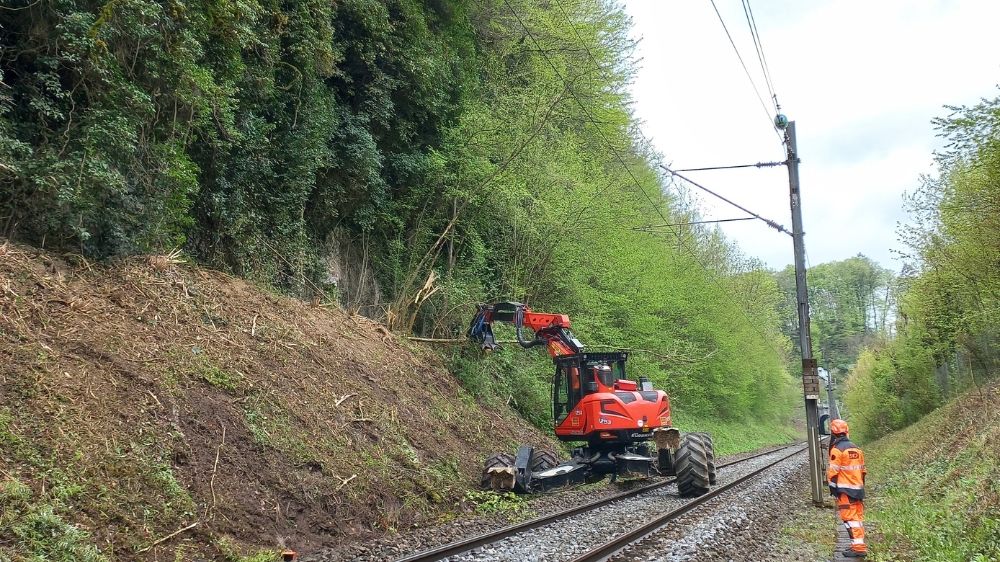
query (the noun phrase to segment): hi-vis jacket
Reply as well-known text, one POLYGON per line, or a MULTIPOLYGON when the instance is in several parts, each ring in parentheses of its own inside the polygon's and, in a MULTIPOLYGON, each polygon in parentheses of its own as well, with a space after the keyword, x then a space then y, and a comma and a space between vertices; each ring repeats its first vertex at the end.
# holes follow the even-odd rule
POLYGON ((848 439, 845 437, 833 442, 830 447, 830 460, 827 472, 827 476, 831 492, 836 495, 843 493, 856 500, 864 500, 864 486, 866 471, 863 452, 848 439))

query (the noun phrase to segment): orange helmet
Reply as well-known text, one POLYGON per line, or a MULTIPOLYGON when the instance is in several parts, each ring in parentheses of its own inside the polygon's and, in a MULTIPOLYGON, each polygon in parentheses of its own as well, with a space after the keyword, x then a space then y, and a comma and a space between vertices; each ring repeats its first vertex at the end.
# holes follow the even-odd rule
POLYGON ((845 435, 849 433, 849 428, 847 422, 841 419, 834 419, 830 424, 830 430, 832 434, 843 434, 845 435))

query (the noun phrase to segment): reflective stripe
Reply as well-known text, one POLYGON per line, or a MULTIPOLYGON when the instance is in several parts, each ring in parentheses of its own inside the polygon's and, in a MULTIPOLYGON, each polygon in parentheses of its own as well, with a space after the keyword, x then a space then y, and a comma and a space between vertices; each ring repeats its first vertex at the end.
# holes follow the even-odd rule
POLYGON ((863 528, 863 523, 859 521, 848 521, 844 523, 849 527, 859 528, 863 528))
POLYGON ((865 465, 842 465, 830 463, 828 468, 835 470, 851 470, 864 471, 866 470, 865 465))
POLYGON ((863 490, 865 486, 861 485, 856 485, 841 483, 838 482, 836 485, 837 488, 851 489, 854 490, 863 490))
POLYGON ((856 539, 852 539, 852 544, 864 544, 864 539, 862 538, 858 538, 856 539))

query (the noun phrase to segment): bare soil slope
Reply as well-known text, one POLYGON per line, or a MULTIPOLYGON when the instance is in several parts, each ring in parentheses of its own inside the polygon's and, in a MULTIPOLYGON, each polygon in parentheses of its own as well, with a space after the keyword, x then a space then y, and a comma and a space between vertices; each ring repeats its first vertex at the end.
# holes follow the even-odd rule
POLYGON ((521 422, 511 412, 486 410, 464 391, 435 354, 398 338, 364 318, 267 293, 227 275, 173 263, 167 258, 138 258, 102 268, 7 243, 0 245, 0 505, 0 558, 42 554, 51 559, 234 559, 258 548, 292 547, 300 552, 381 534, 440 517, 475 483, 485 454, 524 441, 553 445, 549 439, 521 422))

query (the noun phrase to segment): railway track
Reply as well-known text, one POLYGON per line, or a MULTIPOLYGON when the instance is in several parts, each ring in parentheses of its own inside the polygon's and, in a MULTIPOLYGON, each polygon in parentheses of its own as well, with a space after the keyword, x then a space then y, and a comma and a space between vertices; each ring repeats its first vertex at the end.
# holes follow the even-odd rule
MULTIPOLYGON (((559 523, 580 515, 647 494, 653 493, 675 483, 676 479, 671 478, 608 497, 600 500, 463 540, 451 543, 402 558, 396 562, 434 562, 470 554, 506 539, 519 536, 539 528, 559 523)), ((721 484, 705 495, 687 500, 676 508, 665 512, 621 535, 589 549, 573 558, 568 558, 573 562, 593 562, 607 559, 624 548, 648 536, 677 518, 787 459, 806 450, 797 444, 771 450, 737 460, 719 464, 717 468, 733 467, 769 455, 778 455, 777 459, 740 477, 721 484), (785 455, 779 454, 789 449, 796 449, 785 455)))

